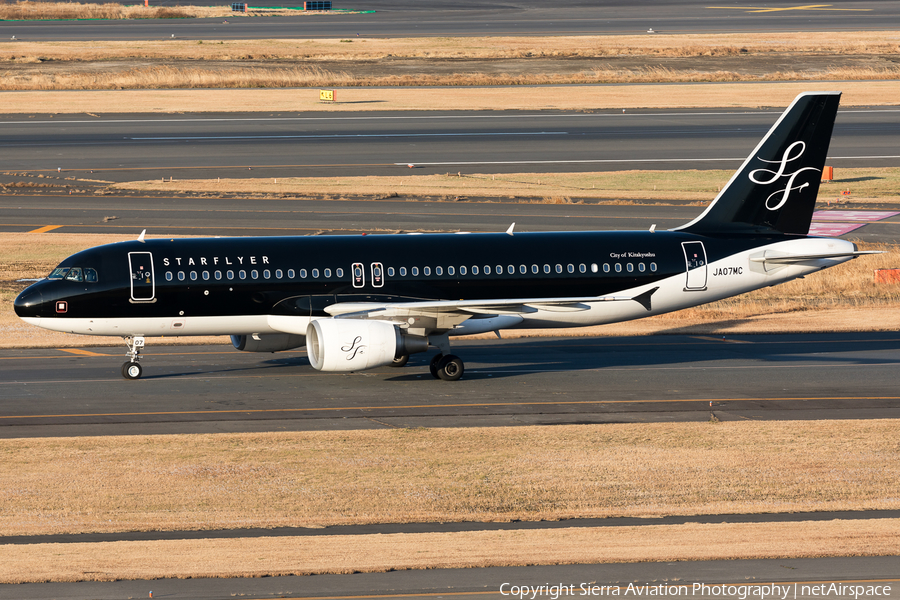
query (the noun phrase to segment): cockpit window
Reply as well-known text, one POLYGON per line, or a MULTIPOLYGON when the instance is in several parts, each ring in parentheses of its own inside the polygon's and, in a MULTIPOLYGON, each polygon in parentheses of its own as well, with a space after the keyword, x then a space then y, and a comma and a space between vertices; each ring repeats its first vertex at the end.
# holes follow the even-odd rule
POLYGON ((57 267, 48 275, 48 279, 53 280, 62 280, 91 283, 96 283, 100 280, 96 269, 92 268, 70 267, 57 267))

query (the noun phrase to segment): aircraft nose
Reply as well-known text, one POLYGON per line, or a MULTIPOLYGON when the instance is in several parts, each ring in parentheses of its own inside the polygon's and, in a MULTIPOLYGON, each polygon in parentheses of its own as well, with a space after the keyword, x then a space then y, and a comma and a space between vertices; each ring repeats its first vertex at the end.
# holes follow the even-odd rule
POLYGON ((43 302, 43 296, 40 290, 35 286, 31 286, 20 293, 14 302, 14 308, 16 315, 22 318, 31 318, 40 317, 40 313, 43 302))

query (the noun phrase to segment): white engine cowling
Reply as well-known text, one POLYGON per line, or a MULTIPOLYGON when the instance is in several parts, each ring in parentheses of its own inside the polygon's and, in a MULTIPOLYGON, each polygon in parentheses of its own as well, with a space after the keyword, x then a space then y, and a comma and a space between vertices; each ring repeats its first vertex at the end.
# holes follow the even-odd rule
POLYGON ((405 335, 390 322, 349 319, 319 319, 310 323, 307 329, 307 352, 311 365, 316 369, 322 371, 358 371, 388 365, 399 356, 427 351, 428 343, 425 337, 405 335))
POLYGON ((305 345, 305 337, 301 335, 297 335, 282 333, 277 334, 231 335, 231 341, 234 347, 238 350, 250 352, 274 352, 292 349, 305 345))

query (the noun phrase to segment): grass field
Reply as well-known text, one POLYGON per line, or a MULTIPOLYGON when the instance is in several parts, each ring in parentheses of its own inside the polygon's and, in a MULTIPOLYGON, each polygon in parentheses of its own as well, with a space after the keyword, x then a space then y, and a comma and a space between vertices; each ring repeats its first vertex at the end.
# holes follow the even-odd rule
MULTIPOLYGON (((894 31, 863 32, 779 32, 776 39, 769 33, 658 35, 457 37, 321 39, 175 40, 104 41, 102 45, 73 41, 34 42, 25 40, 0 42, 0 61, 92 61, 131 58, 151 59, 240 60, 261 59, 371 61, 392 58, 455 59, 524 59, 542 57, 608 57, 623 56, 678 57, 743 56, 750 54, 799 54, 797 63, 802 62, 802 55, 894 55, 900 52, 900 35, 894 31)), ((27 3, 37 9, 50 10, 52 3, 27 3)), ((117 4, 87 6, 107 8, 123 8, 117 4)), ((8 11, 16 4, 0 5, 0 19, 4 6, 8 11)), ((65 9, 78 4, 61 3, 59 7, 65 9)), ((196 7, 170 7, 179 10, 190 10, 196 7)))
POLYGON ((19 0, 13 3, 6 1, 0 4, 0 20, 20 20, 24 21, 89 19, 94 20, 153 19, 177 19, 194 18, 268 16, 283 14, 296 14, 303 11, 280 9, 256 9, 245 12, 233 12, 229 5, 213 6, 152 6, 146 7, 141 4, 129 5, 115 3, 37 2, 25 0, 19 0))
MULTIPOLYGON (((113 184, 111 189, 219 194, 237 194, 303 197, 327 196, 335 198, 350 197, 395 198, 413 201, 420 197, 456 200, 460 198, 497 199, 560 204, 586 199, 611 201, 633 200, 648 204, 665 204, 668 200, 696 201, 699 208, 711 201, 732 176, 733 170, 687 170, 675 171, 633 170, 604 172, 487 174, 458 171, 443 174, 415 175, 416 171, 404 169, 405 174, 393 176, 302 177, 199 180, 177 178, 173 181, 149 180, 113 184)), ((857 168, 853 169, 836 169, 834 181, 820 185, 818 204, 823 207, 831 205, 847 208, 859 202, 900 203, 900 168, 857 168)))
MULTIPOLYGON (((896 556, 900 525, 899 519, 874 519, 865 521, 697 524, 503 531, 263 538, 178 540, 164 541, 12 545, 0 546, 0 583, 19 583, 41 581, 112 581, 126 579, 256 577, 337 573, 382 572, 413 569, 468 568, 546 564, 582 564, 697 560, 805 558, 835 556, 896 556)), ((284 594, 306 595, 304 590, 285 590, 284 594)), ((681 585, 675 580, 667 585, 681 585)))
POLYGON ((0 499, 4 508, 0 518, 1 535, 35 535, 61 533, 208 529, 406 522, 491 521, 710 514, 882 509, 900 509, 897 491, 900 480, 900 425, 891 420, 787 422, 656 423, 498 428, 365 430, 361 431, 58 438, 0 440, 0 499))
POLYGON ((452 110, 617 110, 643 108, 785 108, 800 93, 813 90, 836 89, 843 91, 842 107, 895 105, 900 97, 900 81, 851 82, 812 82, 667 84, 663 90, 657 84, 554 86, 519 87, 391 88, 349 88, 336 90, 337 103, 319 103, 319 88, 277 89, 189 89, 97 91, 4 91, 0 114, 139 113, 230 112, 245 111, 251 106, 256 112, 303 113, 311 111, 335 113, 364 110, 379 111, 452 110))
MULTIPOLYGON (((0 535, 295 526, 366 523, 536 520, 624 516, 651 518, 672 515, 883 509, 900 508, 900 445, 894 420, 578 425, 543 427, 442 429, 24 439, 0 441, 0 535)), ((649 526, 562 530, 318 537, 12 546, 0 547, 0 581, 226 576, 527 564, 896 554, 900 521, 893 518, 867 521, 717 525, 649 526)))

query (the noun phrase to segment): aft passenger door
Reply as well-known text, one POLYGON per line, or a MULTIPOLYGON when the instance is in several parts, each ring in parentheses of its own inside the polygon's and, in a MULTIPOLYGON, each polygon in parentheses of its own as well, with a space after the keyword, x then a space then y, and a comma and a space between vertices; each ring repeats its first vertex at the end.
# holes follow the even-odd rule
POLYGON ((130 286, 131 302, 155 302, 155 280, 152 256, 151 252, 128 252, 129 267, 131 278, 130 286))
POLYGON ((707 275, 707 260, 704 246, 702 242, 697 241, 695 242, 683 242, 682 245, 686 263, 686 280, 685 291, 701 291, 706 289, 707 275))

